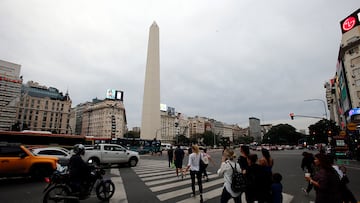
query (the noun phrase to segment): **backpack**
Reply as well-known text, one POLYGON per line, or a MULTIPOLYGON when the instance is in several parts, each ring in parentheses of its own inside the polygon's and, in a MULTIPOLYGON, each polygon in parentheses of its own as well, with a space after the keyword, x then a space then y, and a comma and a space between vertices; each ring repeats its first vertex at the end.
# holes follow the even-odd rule
POLYGON ((236 169, 236 165, 237 165, 235 162, 235 168, 229 163, 233 171, 232 175, 231 188, 233 191, 234 192, 238 193, 239 192, 244 192, 246 189, 246 180, 244 176, 240 171, 239 173, 236 169))

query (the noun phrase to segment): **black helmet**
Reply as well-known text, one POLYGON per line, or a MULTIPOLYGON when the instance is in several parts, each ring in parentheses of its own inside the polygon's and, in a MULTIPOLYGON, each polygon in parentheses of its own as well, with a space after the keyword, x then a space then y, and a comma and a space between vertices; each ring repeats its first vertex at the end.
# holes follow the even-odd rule
POLYGON ((81 144, 76 144, 74 147, 73 152, 78 155, 84 154, 85 150, 85 146, 81 144))

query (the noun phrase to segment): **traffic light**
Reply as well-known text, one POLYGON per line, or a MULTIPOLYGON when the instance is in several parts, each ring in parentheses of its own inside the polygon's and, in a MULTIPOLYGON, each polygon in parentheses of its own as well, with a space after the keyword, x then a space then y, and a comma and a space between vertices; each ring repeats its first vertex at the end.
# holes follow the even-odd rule
POLYGON ((294 113, 291 113, 289 114, 292 121, 294 118, 294 113))
POLYGON ((179 123, 177 122, 175 122, 175 127, 178 127, 179 123))

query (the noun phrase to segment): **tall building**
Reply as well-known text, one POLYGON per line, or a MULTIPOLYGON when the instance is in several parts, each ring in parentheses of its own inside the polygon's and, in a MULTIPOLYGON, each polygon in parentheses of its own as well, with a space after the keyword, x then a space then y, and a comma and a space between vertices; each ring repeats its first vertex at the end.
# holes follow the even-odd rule
POLYGON ((11 130, 12 125, 16 123, 16 103, 19 101, 21 93, 21 88, 22 80, 20 77, 20 70, 21 66, 7 61, 0 60, 0 130, 11 130))
POLYGON ((329 82, 325 83, 327 101, 330 112, 330 118, 336 122, 343 130, 349 122, 360 123, 360 8, 339 22, 342 34, 338 57, 338 61, 335 76, 329 82))
POLYGON ((48 87, 40 85, 36 82, 30 81, 26 85, 22 85, 21 90, 21 96, 20 101, 17 106, 17 110, 16 114, 17 118, 17 123, 19 126, 19 130, 23 130, 25 129, 39 131, 49 131, 54 133, 63 134, 70 134, 71 130, 69 126, 70 113, 71 107, 71 100, 68 93, 64 94, 57 89, 53 87, 48 87))
POLYGON ((256 142, 261 142, 262 138, 261 131, 260 119, 254 117, 250 117, 249 120, 249 135, 253 137, 256 142))
POLYGON ((159 44, 159 28, 155 21, 150 27, 148 47, 146 68, 144 88, 143 102, 142 111, 142 117, 141 130, 140 135, 142 139, 155 139, 157 131, 161 128, 160 117, 160 67, 159 44))

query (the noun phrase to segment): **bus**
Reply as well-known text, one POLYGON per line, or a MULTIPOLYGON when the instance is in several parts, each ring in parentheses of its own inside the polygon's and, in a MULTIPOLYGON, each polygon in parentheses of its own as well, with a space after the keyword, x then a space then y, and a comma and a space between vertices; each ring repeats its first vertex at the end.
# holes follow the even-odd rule
POLYGON ((85 140, 85 136, 78 135, 58 134, 53 134, 49 132, 45 131, 20 131, 22 132, 14 131, 0 131, 0 142, 14 143, 18 143, 29 146, 60 146, 66 148, 71 148, 76 144, 84 144, 85 140))
POLYGON ((121 145, 128 148, 130 150, 139 152, 139 154, 156 153, 162 153, 161 150, 161 141, 156 139, 150 140, 138 138, 115 138, 111 139, 110 143, 117 144, 121 145))

